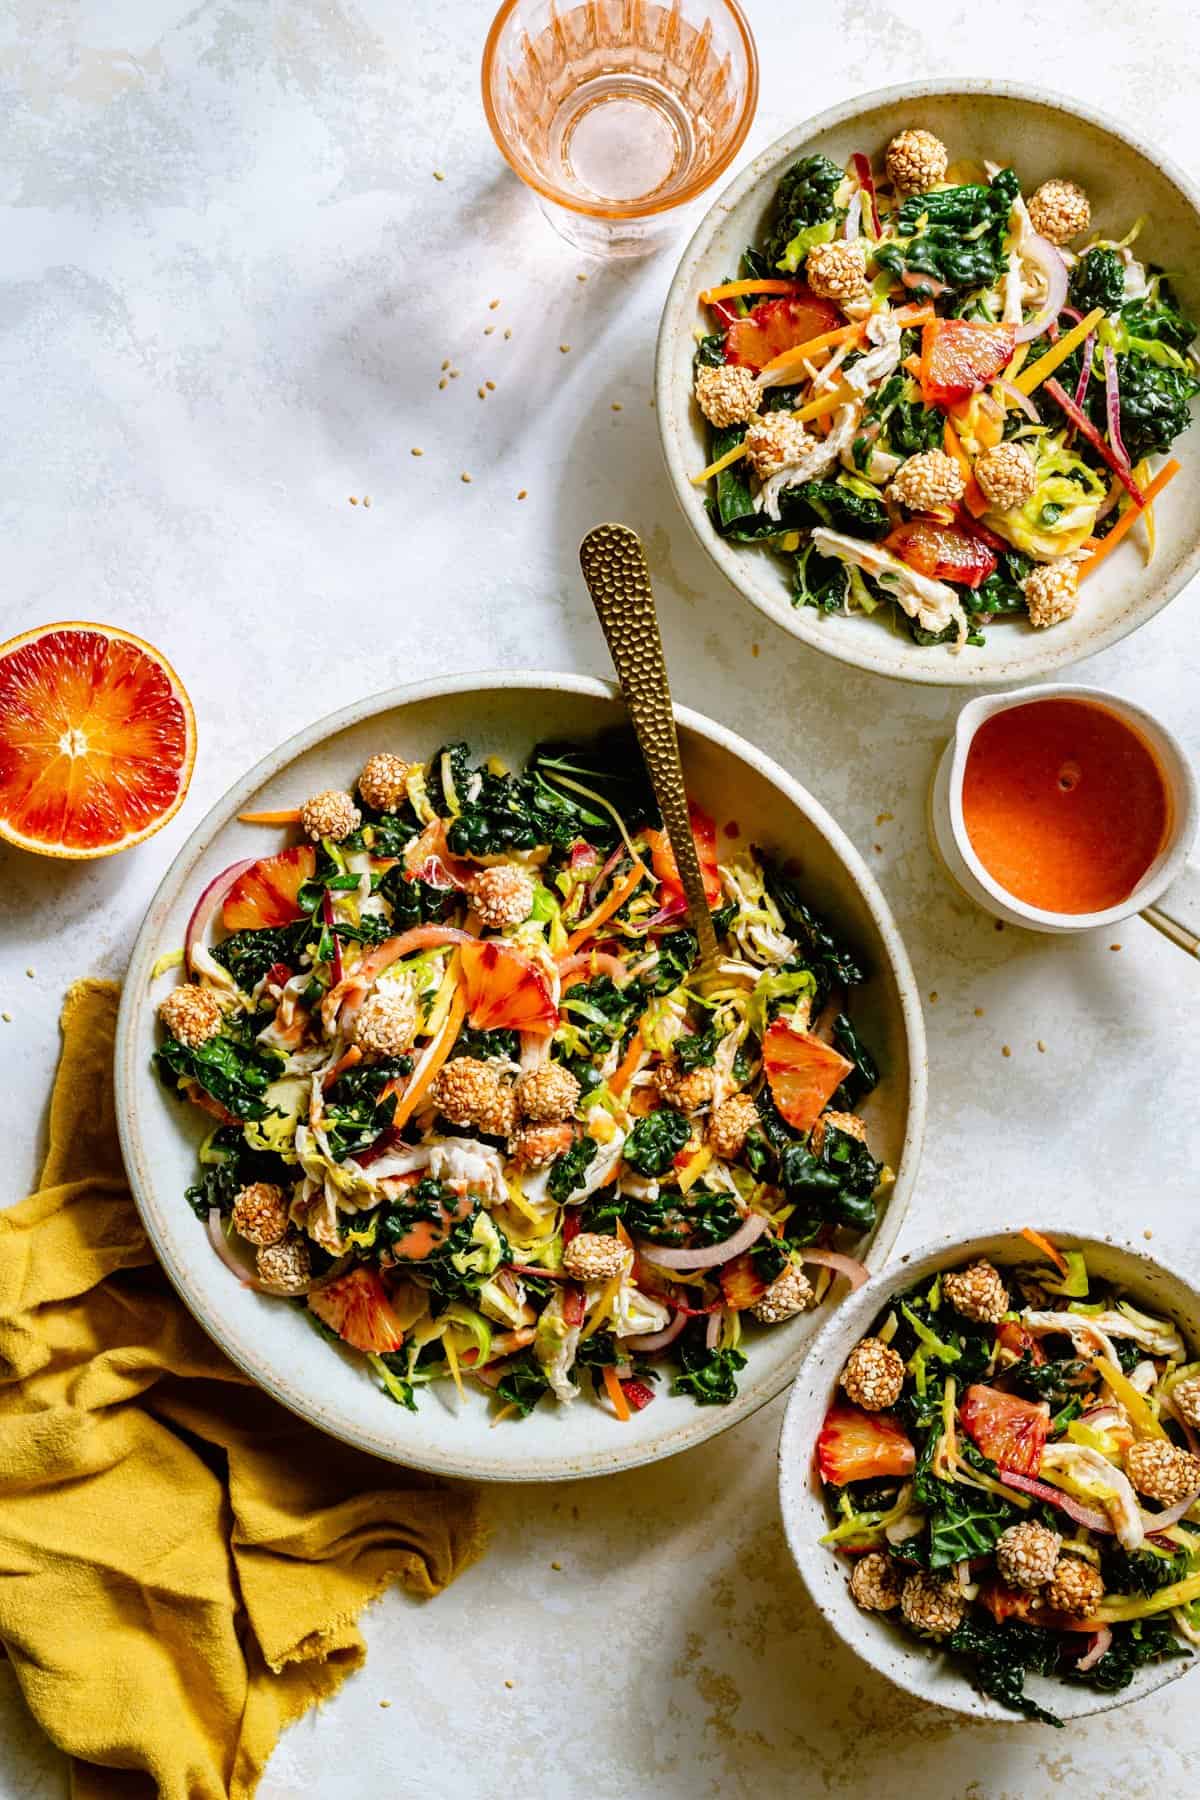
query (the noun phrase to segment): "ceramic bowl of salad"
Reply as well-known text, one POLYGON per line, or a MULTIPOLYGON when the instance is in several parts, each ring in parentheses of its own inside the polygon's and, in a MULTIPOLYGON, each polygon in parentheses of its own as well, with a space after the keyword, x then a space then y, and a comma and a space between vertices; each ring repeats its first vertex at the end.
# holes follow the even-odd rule
POLYGON ((689 522, 718 567, 753 605, 801 640, 855 666, 903 679, 952 685, 1020 682, 1103 649, 1156 614, 1200 567, 1200 461, 1193 447, 1197 407, 1196 318, 1200 316, 1200 200, 1188 179, 1127 130, 1057 96, 1000 82, 960 82, 889 89, 846 103, 802 125, 759 155, 711 208, 685 252, 663 311, 656 368, 657 414, 670 481, 689 522))
POLYGON ((124 993, 117 1060, 121 1132, 135 1195, 156 1250, 188 1306, 235 1361, 278 1398, 327 1431, 401 1463, 486 1479, 553 1479, 609 1472, 693 1446, 773 1397, 793 1376, 820 1321, 894 1242, 915 1179, 926 1099, 923 1030, 910 966, 882 895, 842 831, 801 787, 749 745, 697 714, 678 712, 694 830, 723 950, 714 979, 698 987, 679 880, 621 707, 609 686, 583 677, 503 674, 465 677, 376 697, 306 730, 249 773, 203 823, 166 878, 138 940, 124 993))
POLYGON ((1200 1293, 1138 1249, 1064 1232, 1025 1229, 936 1244, 912 1253, 859 1290, 817 1339, 789 1403, 780 1443, 780 1501, 788 1543, 809 1593, 834 1630, 880 1673, 921 1699, 976 1717, 1058 1724, 1143 1697, 1191 1669, 1200 1639, 1200 1293))

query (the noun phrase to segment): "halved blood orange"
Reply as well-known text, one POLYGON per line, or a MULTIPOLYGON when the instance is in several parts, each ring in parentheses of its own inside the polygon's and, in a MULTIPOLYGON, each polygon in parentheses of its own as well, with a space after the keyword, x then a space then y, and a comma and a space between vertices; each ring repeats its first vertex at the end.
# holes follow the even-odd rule
POLYGON ((117 627, 67 621, 35 629, 0 646, 0 837, 30 851, 77 860, 112 855, 149 837, 174 816, 186 794, 195 758, 195 719, 190 700, 172 668, 154 647, 117 627))

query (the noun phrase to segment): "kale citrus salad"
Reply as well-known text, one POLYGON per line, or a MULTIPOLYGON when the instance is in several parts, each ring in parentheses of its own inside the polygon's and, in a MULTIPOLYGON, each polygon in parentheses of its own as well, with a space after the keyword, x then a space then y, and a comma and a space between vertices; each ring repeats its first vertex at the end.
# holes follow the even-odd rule
POLYGON ((1149 1315, 1089 1273, 1085 1256, 1028 1231, 1046 1261, 1000 1270, 984 1259, 943 1273, 896 1296, 848 1358, 818 1439, 817 1464, 834 1522, 822 1542, 851 1561, 851 1595, 863 1609, 893 1614, 908 1632, 955 1655, 983 1692, 1036 1719, 1061 1723, 1023 1692, 1028 1671, 1117 1692, 1146 1664, 1200 1647, 1200 1370, 1173 1321, 1149 1315))
POLYGON ((1082 582, 1139 522, 1147 561, 1155 548, 1154 500, 1179 469, 1167 453, 1190 422, 1190 402, 1200 390, 1193 344, 1198 329, 1182 310, 1166 273, 1138 260, 1139 219, 1119 242, 1092 234, 1089 197, 1070 179, 1047 179, 1026 200, 1010 167, 949 168, 948 150, 931 132, 913 128, 892 139, 877 179, 868 156, 856 153, 845 170, 819 153, 801 157, 782 176, 764 235, 743 254, 740 274, 700 294, 713 326, 694 357, 694 394, 709 428, 709 518, 727 541, 768 546, 788 562, 794 605, 903 618, 916 643, 984 644, 983 625, 1008 616, 1045 629, 1074 615, 1082 582))
POLYGON ((650 1403, 668 1351, 675 1390, 708 1405, 733 1399, 748 1325, 776 1325, 819 1302, 839 1273, 858 1283, 866 1273, 843 1247, 870 1229, 888 1173, 871 1154, 858 1106, 878 1074, 846 1011, 846 992, 863 978, 854 957, 807 907, 786 869, 749 847, 719 860, 716 824, 696 807, 692 826, 722 952, 716 973, 696 982, 682 886, 632 739, 539 747, 519 774, 453 743, 424 764, 373 754, 351 792, 328 790, 283 813, 243 815, 249 822, 299 825, 298 843, 224 871, 200 895, 186 935, 184 980, 162 1000, 158 1070, 169 1086, 213 1118, 190 1199, 219 1255, 241 1280, 306 1309, 315 1326, 364 1356, 387 1395, 410 1408, 426 1382, 484 1383, 505 1413, 523 1418, 546 1394, 569 1403, 586 1387, 623 1420, 650 1403))

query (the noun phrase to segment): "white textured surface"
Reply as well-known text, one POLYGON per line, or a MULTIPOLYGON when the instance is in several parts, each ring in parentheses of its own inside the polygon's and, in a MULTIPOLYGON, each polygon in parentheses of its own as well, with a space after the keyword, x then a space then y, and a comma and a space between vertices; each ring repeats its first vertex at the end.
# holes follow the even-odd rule
MULTIPOLYGON (((851 674, 773 632, 718 584, 667 494, 648 404, 654 332, 673 257, 615 269, 586 264, 551 234, 501 164, 482 122, 475 84, 488 0, 182 5, 86 0, 72 8, 15 0, 0 31, 5 429, 0 452, 5 632, 79 615, 123 624, 161 644, 189 685, 200 719, 200 753, 189 803, 158 840, 122 859, 73 869, 0 853, 6 1198, 22 1193, 37 1166, 61 991, 81 972, 118 973, 158 874, 203 810, 268 743, 364 691, 466 665, 607 667, 574 561, 581 531, 601 517, 625 517, 648 537, 679 697, 749 735, 809 784, 872 859, 894 904, 930 1005, 932 1107, 923 1181, 907 1239, 1026 1207, 1031 1219, 1154 1233, 1154 1248, 1200 1274, 1191 1151, 1198 971, 1136 920, 1100 942, 1057 943, 995 928, 948 892, 924 844, 923 793, 956 700, 851 674), (438 391, 445 357, 464 373, 438 391)), ((265 1796, 450 1796, 470 1787, 590 1800, 810 1793, 1027 1800, 1085 1780, 1139 1798, 1182 1790, 1200 1743, 1193 1677, 1150 1704, 1054 1736, 1035 1727, 969 1727, 905 1700, 854 1663, 805 1606, 776 1523, 773 1408, 718 1443, 664 1466, 588 1485, 497 1494, 493 1554, 426 1611, 390 1596, 367 1619, 371 1662, 335 1703, 284 1740, 263 1786, 265 1796)), ((1093 0, 1062 9, 848 4, 807 14, 764 0, 750 6, 763 57, 763 102, 746 153, 853 89, 962 68, 1069 89, 1151 133, 1186 167, 1197 163, 1200 56, 1184 0, 1151 0, 1135 15, 1093 0)), ((1192 594, 1080 674, 1149 704, 1199 752, 1192 594)), ((11 1674, 0 1675, 0 1793, 43 1797, 65 1791, 63 1764, 25 1720, 11 1674)))

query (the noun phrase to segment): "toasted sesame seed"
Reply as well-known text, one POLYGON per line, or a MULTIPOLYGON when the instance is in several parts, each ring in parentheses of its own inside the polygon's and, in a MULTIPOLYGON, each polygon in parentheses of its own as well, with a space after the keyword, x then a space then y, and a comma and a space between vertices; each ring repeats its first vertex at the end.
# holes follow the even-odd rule
POLYGON ((495 391, 496 383, 491 380, 485 380, 485 388, 490 392, 495 391))
POLYGON ((421 457, 423 454, 423 450, 419 447, 412 447, 410 454, 414 457, 421 457))
POLYGON ((391 1707, 392 1703, 389 1699, 379 1700, 379 1708, 386 1709, 391 1707))
POLYGON ((877 814, 876 823, 876 827, 893 820, 894 816, 890 811, 885 811, 877 814))
POLYGON ((483 333, 485 335, 492 335, 495 330, 495 325, 490 325, 485 327, 483 333))
POLYGON ((449 379, 458 379, 461 374, 461 370, 452 367, 449 372, 449 379))
POLYGON ((581 283, 586 282, 588 278, 586 273, 577 273, 576 277, 577 281, 581 283))
POLYGON ((370 495, 364 495, 362 503, 365 507, 369 508, 372 504, 370 495))
POLYGON ((358 505, 358 500, 356 496, 349 496, 349 503, 352 505, 358 505))
POLYGON ((1114 943, 1109 945, 1110 951, 1119 952, 1122 947, 1120 943, 1114 943))
POLYGON ((873 843, 873 852, 877 854, 882 854, 882 845, 878 843, 873 843))
POLYGON ((506 1679, 504 1683, 505 1688, 510 1690, 514 1688, 514 1682, 510 1679, 506 1679))
POLYGON ((506 328, 504 331, 503 336, 506 340, 511 338, 513 334, 511 328, 506 328))
POLYGON ((448 358, 443 360, 440 366, 443 372, 448 370, 452 366, 451 359, 448 358))
POLYGON ((495 310, 500 306, 501 302, 499 298, 494 298, 489 301, 489 310, 495 310))
POLYGON ((974 1009, 974 1016, 978 1018, 984 1017, 984 1010, 981 1006, 974 1009))
POLYGON ((756 658, 760 655, 760 646, 756 643, 751 643, 751 655, 756 658))
POLYGON ((460 479, 463 483, 468 484, 471 482, 472 478, 469 473, 464 471, 460 474, 460 479))
POLYGON ((1146 1228, 1143 1232, 1144 1239, 1151 1240, 1154 1234, 1152 1228, 1146 1228))
POLYGON ((1004 1045, 1002 1048, 1002 1055, 1005 1057, 1011 1057, 1012 1052, 1010 1045, 1004 1045))
POLYGON ((519 490, 516 497, 519 501, 524 500, 527 496, 527 489, 523 489, 519 490))
POLYGON ((556 1560, 551 1562, 551 1569, 555 1571, 561 1571, 562 1567, 562 1562, 556 1560))
POLYGON ((5 1010, 0 1016, 5 1022, 12 1022, 12 1015, 10 1011, 5 1010))
POLYGON ((34 979, 36 973, 34 968, 31 966, 26 968, 25 973, 28 979, 34 979))
POLYGON ((445 181, 445 175, 443 171, 436 169, 433 172, 434 179, 438 181, 445 181))
POLYGON ((480 386, 477 391, 479 399, 483 399, 486 398, 486 387, 480 386))
POLYGON ((930 992, 929 997, 931 1003, 937 1003, 939 997, 938 992, 935 990, 930 992))
POLYGON ((1040 1039, 1037 1042, 1036 1047, 1039 1053, 1046 1053, 1046 1043, 1040 1039))
POLYGON ((566 343, 561 343, 559 346, 560 353, 564 354, 569 353, 571 346, 566 343))
POLYGON ((611 405, 611 411, 618 412, 622 411, 622 403, 618 402, 613 402, 611 405))

